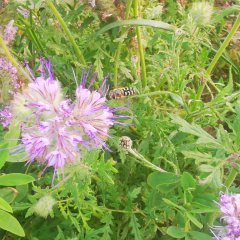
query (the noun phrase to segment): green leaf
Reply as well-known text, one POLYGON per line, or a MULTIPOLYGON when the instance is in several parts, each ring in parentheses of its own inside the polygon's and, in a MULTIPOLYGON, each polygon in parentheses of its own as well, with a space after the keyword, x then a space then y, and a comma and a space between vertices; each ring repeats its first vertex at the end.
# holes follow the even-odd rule
POLYGON ((26 236, 25 235, 24 231, 17 219, 10 214, 0 209, 0 228, 1 228, 12 233, 22 237, 26 236))
POLYGON ((0 197, 0 209, 1 209, 8 212, 12 213, 13 212, 12 208, 4 199, 0 197))
POLYGON ((18 173, 10 173, 12 174, 8 174, 0 176, 0 185, 5 186, 16 186, 26 184, 34 181, 35 180, 32 176, 24 174, 18 173))
POLYGON ((148 176, 147 183, 153 188, 155 188, 160 185, 167 185, 176 184, 180 182, 180 177, 175 175, 171 173, 167 173, 153 172, 148 176))
POLYGON ((188 212, 186 212, 186 216, 188 217, 191 222, 199 228, 201 229, 203 226, 193 215, 188 212))
POLYGON ((170 97, 175 101, 182 106, 184 105, 184 103, 182 97, 174 93, 170 93, 170 97))
POLYGON ((168 226, 167 233, 167 234, 174 238, 182 238, 186 236, 186 232, 185 234, 184 229, 174 226, 170 226, 169 228, 168 226))
POLYGON ((18 140, 20 135, 20 128, 18 123, 14 122, 9 126, 9 129, 7 133, 5 134, 4 138, 6 143, 8 143, 8 147, 12 147, 17 145, 18 144, 18 140))
POLYGON ((204 151, 204 153, 197 151, 181 151, 183 155, 184 153, 185 158, 190 159, 194 159, 196 164, 198 165, 203 162, 207 162, 211 163, 214 162, 218 162, 222 159, 216 158, 215 158, 210 154, 212 153, 205 153, 204 151))
POLYGON ((167 204, 174 207, 175 208, 180 210, 184 213, 188 211, 183 207, 175 203, 174 203, 168 199, 164 198, 162 200, 167 204))
POLYGON ((7 162, 25 162, 27 159, 27 155, 25 151, 23 152, 21 152, 17 154, 12 155, 11 154, 7 160, 7 162))
POLYGON ((113 28, 124 26, 147 26, 164 29, 167 30, 172 31, 176 29, 176 27, 167 23, 160 21, 144 19, 138 19, 134 20, 124 20, 111 23, 105 26, 91 36, 94 38, 109 30, 113 28))
POLYGON ((226 96, 227 96, 231 94, 233 90, 233 79, 231 67, 230 66, 229 73, 229 80, 227 86, 222 89, 211 102, 211 104, 216 104, 218 102, 222 102, 222 101, 225 95, 226 96))
POLYGON ((188 235, 190 235, 192 240, 204 240, 202 239, 206 240, 210 240, 213 238, 207 234, 200 232, 196 231, 192 231, 188 233, 190 234, 188 235))
POLYGON ((211 147, 211 144, 214 145, 214 147, 222 147, 221 143, 216 139, 201 128, 201 127, 194 123, 190 124, 186 121, 178 116, 173 114, 170 114, 171 118, 172 118, 172 122, 181 126, 179 130, 186 133, 191 134, 198 137, 197 144, 210 144, 208 147, 211 147))
POLYGON ((2 149, 0 153, 0 170, 4 165, 7 160, 8 160, 9 156, 9 150, 7 149, 8 145, 7 143, 0 145, 1 150, 2 149))
POLYGON ((143 240, 142 236, 139 229, 140 225, 139 225, 137 217, 136 218, 135 214, 133 214, 131 215, 130 226, 132 227, 132 231, 131 231, 134 236, 134 239, 137 240, 143 240))
POLYGON ((139 188, 135 188, 130 192, 128 194, 131 200, 132 201, 137 198, 137 197, 140 193, 141 191, 141 187, 137 187, 139 188))
POLYGON ((192 176, 190 173, 186 172, 185 171, 181 177, 181 186, 182 186, 184 190, 193 189, 195 189, 196 185, 196 181, 192 176))
POLYGON ((240 145, 240 112, 238 109, 237 114, 233 122, 234 136, 235 134, 236 143, 239 147, 240 145))
POLYGON ((18 193, 16 189, 11 187, 7 187, 3 188, 0 188, 0 197, 4 199, 9 203, 13 202, 16 197, 18 193))

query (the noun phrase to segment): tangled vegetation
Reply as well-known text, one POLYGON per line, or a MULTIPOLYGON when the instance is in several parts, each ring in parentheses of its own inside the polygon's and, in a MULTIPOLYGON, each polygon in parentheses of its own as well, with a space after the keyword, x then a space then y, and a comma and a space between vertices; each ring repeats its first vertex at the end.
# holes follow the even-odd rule
POLYGON ((188 240, 229 239, 240 239, 240 190, 239 186, 240 132, 240 56, 239 52, 240 40, 240 1, 151 0, 32 0, 14 1, 0 0, 0 81, 1 89, 0 170, 0 239, 59 240, 155 240, 184 239, 188 240), (234 213, 234 230, 231 218, 234 213))

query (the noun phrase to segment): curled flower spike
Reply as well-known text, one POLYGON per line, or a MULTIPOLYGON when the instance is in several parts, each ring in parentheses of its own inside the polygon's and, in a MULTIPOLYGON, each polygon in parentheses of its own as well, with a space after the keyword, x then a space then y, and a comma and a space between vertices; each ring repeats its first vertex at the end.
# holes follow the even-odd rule
POLYGON ((90 90, 90 88, 96 78, 95 73, 88 86, 87 83, 89 72, 83 70, 80 84, 77 88, 75 94, 75 100, 68 99, 64 97, 60 83, 54 78, 51 63, 43 59, 40 62, 40 68, 41 76, 33 79, 26 89, 16 95, 12 104, 13 115, 17 117, 22 124, 22 144, 29 156, 28 163, 35 161, 45 166, 44 170, 49 167, 53 167, 54 171, 53 180, 59 168, 64 174, 64 165, 73 163, 81 158, 81 149, 86 148, 90 150, 102 148, 108 149, 106 142, 108 135, 109 128, 118 122, 114 119, 119 117, 113 113, 118 109, 109 107, 106 102, 107 101, 105 97, 107 89, 106 84, 107 78, 104 79, 99 89, 94 91, 90 90))
POLYGON ((18 28, 13 26, 14 22, 14 20, 11 20, 6 26, 4 30, 4 34, 3 38, 6 43, 7 44, 11 43, 15 37, 15 36, 17 32, 18 28))
POLYGON ((240 240, 240 194, 231 194, 221 193, 219 201, 219 206, 221 214, 221 219, 225 225, 221 227, 214 227, 212 230, 216 240, 220 239, 223 240, 240 240))

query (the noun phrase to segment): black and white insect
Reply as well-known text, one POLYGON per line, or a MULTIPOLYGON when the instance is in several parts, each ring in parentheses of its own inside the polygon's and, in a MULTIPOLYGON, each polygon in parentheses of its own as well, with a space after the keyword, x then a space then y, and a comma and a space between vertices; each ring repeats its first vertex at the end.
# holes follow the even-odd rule
POLYGON ((112 99, 117 99, 122 98, 136 94, 136 89, 133 87, 123 87, 121 88, 117 88, 110 90, 109 94, 109 98, 112 99))

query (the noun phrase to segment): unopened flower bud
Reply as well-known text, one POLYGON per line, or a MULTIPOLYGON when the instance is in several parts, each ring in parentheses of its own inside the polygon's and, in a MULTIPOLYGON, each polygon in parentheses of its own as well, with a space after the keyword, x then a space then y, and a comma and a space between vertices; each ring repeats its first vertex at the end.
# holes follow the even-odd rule
POLYGON ((127 136, 122 136, 119 140, 120 146, 123 148, 127 149, 131 149, 132 147, 132 142, 131 138, 130 138, 127 136))

